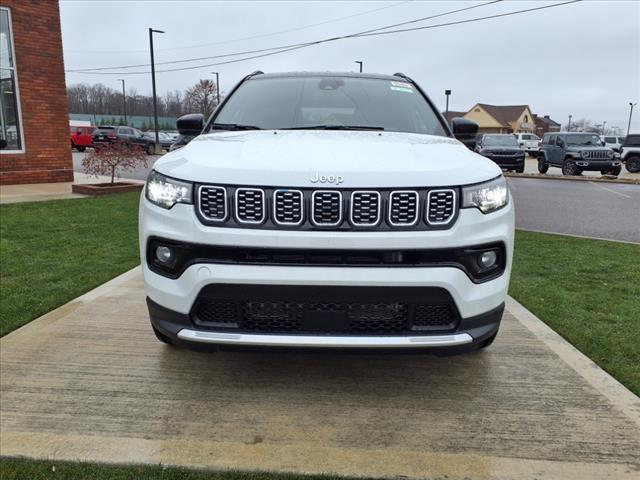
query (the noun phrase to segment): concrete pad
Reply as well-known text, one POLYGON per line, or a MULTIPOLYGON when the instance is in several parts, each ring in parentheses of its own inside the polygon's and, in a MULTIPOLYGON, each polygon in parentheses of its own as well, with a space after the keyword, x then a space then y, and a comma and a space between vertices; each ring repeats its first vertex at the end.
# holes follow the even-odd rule
POLYGON ((328 472, 350 475, 500 479, 569 479, 640 478, 640 400, 592 363, 515 302, 510 301, 501 331, 494 345, 484 352, 443 359, 424 355, 233 352, 206 354, 176 349, 157 343, 148 324, 139 267, 0 339, 0 455, 39 458, 127 463, 167 464, 218 469, 271 470, 312 473, 328 472))

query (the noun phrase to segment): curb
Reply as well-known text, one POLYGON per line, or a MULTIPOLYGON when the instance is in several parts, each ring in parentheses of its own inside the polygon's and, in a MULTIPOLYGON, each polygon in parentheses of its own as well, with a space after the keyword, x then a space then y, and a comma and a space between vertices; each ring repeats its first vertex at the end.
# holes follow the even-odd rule
POLYGON ((512 297, 507 296, 506 308, 514 317, 520 323, 532 333, 574 370, 587 382, 618 408, 633 422, 640 427, 640 398, 615 379, 604 370, 566 340, 559 334, 512 297))
POLYGON ((512 173, 514 172, 502 172, 505 177, 554 180, 569 181, 576 181, 599 182, 607 183, 630 184, 635 184, 640 185, 640 178, 612 178, 598 177, 576 176, 558 176, 542 174, 512 173))

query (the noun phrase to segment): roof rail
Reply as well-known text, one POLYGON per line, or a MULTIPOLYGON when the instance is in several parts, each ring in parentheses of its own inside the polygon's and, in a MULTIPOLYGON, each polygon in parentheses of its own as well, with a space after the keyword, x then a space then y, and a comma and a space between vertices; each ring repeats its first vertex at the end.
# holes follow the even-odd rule
POLYGON ((397 72, 393 74, 393 76, 400 77, 405 79, 413 83, 413 81, 411 78, 404 74, 400 72, 397 72))

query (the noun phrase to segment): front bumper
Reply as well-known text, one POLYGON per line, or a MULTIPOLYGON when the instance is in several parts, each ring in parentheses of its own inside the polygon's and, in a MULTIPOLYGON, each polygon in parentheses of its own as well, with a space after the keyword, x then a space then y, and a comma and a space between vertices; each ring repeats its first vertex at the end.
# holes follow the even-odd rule
POLYGON ((385 232, 351 231, 347 232, 241 229, 205 226, 198 220, 192 205, 178 204, 169 210, 152 205, 142 195, 140 207, 140 244, 145 286, 149 301, 152 324, 162 333, 176 342, 190 345, 201 343, 280 346, 315 346, 400 348, 475 345, 497 332, 508 289, 513 249, 514 218, 512 202, 497 212, 485 215, 476 209, 461 209, 455 222, 449 229, 424 231, 401 231, 385 232), (194 323, 192 313, 200 294, 205 288, 220 289, 229 285, 244 285, 248 288, 259 286, 275 288, 297 287, 318 288, 326 287, 395 288, 438 288, 446 291, 455 307, 459 320, 454 327, 445 331, 409 332, 405 335, 344 335, 332 332, 312 335, 296 334, 255 334, 248 332, 217 331, 211 327, 203 328, 194 323), (197 263, 190 265, 177 279, 169 278, 154 272, 148 266, 146 249, 150 238, 172 239, 176 242, 247 247, 336 250, 341 249, 363 250, 368 249, 435 249, 465 247, 501 243, 507 248, 504 274, 483 283, 475 283, 460 269, 447 266, 421 267, 397 267, 285 266, 197 263))
POLYGON ((525 159, 525 155, 519 156, 497 156, 488 154, 484 155, 502 168, 516 168, 524 166, 525 159))
POLYGON ((617 167, 621 165, 620 159, 614 157, 614 158, 606 160, 596 160, 584 159, 580 157, 575 159, 575 164, 584 170, 605 170, 617 167))

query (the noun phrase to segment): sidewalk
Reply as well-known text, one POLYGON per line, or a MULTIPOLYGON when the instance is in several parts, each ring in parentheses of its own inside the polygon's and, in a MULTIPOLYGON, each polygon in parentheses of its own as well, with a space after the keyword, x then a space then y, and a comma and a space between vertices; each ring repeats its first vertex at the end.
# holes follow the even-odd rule
POLYGON ((451 480, 559 479, 568 480, 637 479, 640 466, 640 400, 520 305, 510 298, 498 338, 485 352, 443 358, 421 355, 248 351, 207 354, 167 347, 156 340, 149 325, 140 268, 136 268, 0 339, 1 455, 59 460, 178 465, 195 468, 281 471, 400 478, 447 478, 451 480))
MULTIPOLYGON (((81 198, 86 197, 83 195, 71 193, 71 188, 72 182, 63 182, 61 183, 44 183, 34 184, 4 185, 0 186, 0 204, 37 201, 76 198, 81 198)), ((89 176, 82 173, 74 172, 74 182, 83 184, 92 183, 109 182, 110 178, 106 176, 89 176)), ((141 183, 141 181, 122 178, 120 180, 141 183)))

